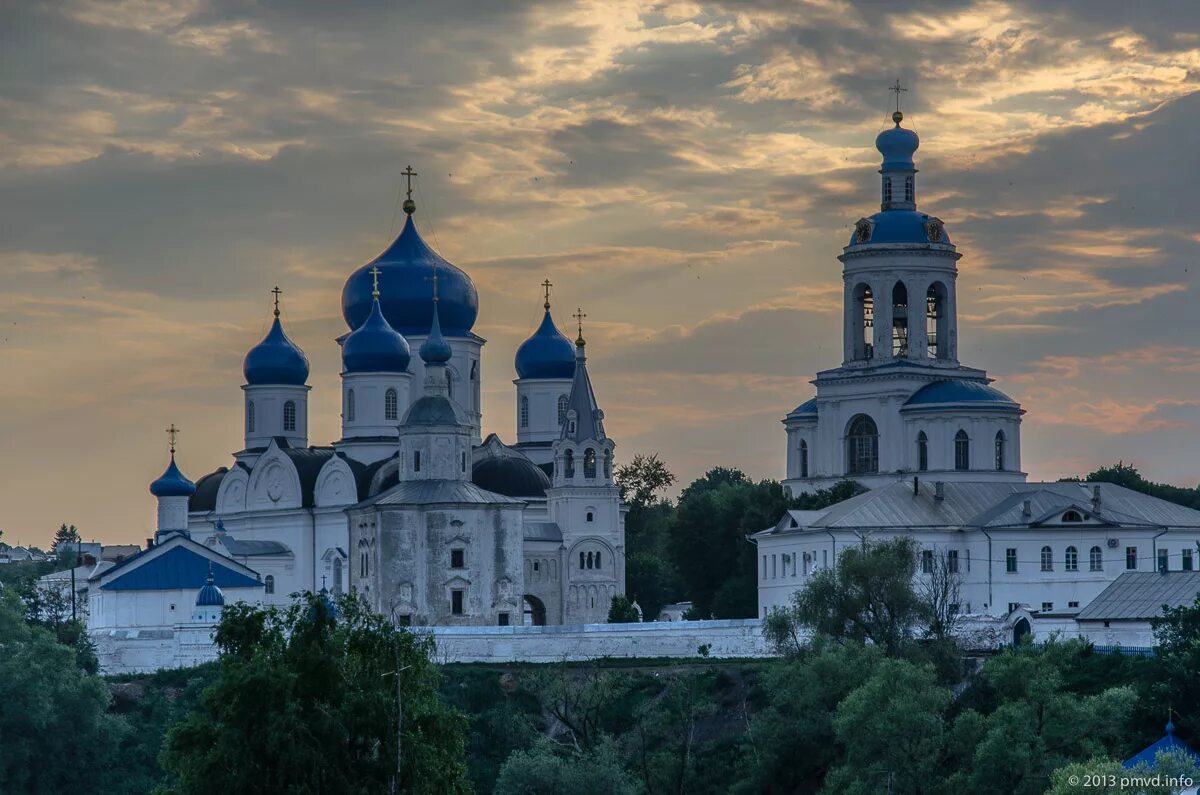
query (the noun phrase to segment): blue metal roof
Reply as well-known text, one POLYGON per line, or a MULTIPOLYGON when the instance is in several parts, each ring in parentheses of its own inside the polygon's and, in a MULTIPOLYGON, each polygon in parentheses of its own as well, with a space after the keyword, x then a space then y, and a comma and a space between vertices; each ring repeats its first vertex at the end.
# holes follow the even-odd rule
POLYGON ((789 415, 812 414, 818 414, 817 403, 817 398, 814 397, 801 404, 792 411, 789 415))
POLYGON ((985 403, 1006 404, 1018 409, 1018 404, 1002 392, 980 381, 947 380, 933 382, 917 390, 906 402, 904 406, 913 406, 954 403, 985 403))
POLYGON ((926 224, 931 219, 928 214, 912 210, 890 209, 869 216, 868 220, 874 222, 870 237, 867 241, 858 241, 857 231, 852 233, 848 246, 896 243, 925 244, 935 243, 948 245, 953 244, 943 225, 938 240, 931 242, 926 224))
POLYGON ((1174 733, 1175 728, 1173 723, 1169 720, 1165 727, 1166 735, 1162 738, 1128 759, 1122 764, 1126 768, 1132 768, 1144 763, 1153 770, 1156 765, 1156 758, 1159 753, 1171 751, 1181 751, 1196 764, 1200 764, 1200 753, 1198 753, 1187 744, 1177 738, 1174 733))
POLYGON ((149 487, 151 494, 157 497, 169 497, 174 496, 189 497, 196 492, 196 485, 184 476, 177 466, 174 457, 174 453, 172 453, 169 465, 161 477, 152 482, 149 487))
POLYGON ((390 326, 383 314, 378 299, 373 299, 370 313, 365 322, 345 338, 342 345, 343 370, 348 373, 384 372, 397 373, 406 372, 411 358, 410 348, 407 340, 390 326))
POLYGON ((419 351, 422 361, 428 364, 440 363, 444 364, 451 359, 453 352, 451 347, 445 340, 442 333, 440 321, 441 308, 440 300, 433 302, 432 323, 428 333, 429 335, 422 344, 419 351))
POLYGON ((197 606, 223 606, 225 602, 223 594, 219 587, 215 585, 215 578, 211 569, 206 584, 199 591, 195 604, 197 606))
POLYGON ((569 379, 573 377, 575 369, 575 352, 573 343, 560 332, 552 318, 547 303, 544 317, 539 327, 518 349, 515 359, 515 368, 519 378, 547 379, 552 378, 569 379))
MULTIPOLYGON (((145 563, 131 568, 124 574, 101 586, 104 590, 167 590, 196 588, 206 583, 211 565, 215 585, 222 587, 263 587, 260 582, 184 547, 175 547, 145 563)), ((138 556, 125 562, 137 560, 138 556)))
POLYGON ((304 353, 283 331, 277 314, 265 338, 248 352, 244 360, 243 371, 246 382, 250 385, 303 385, 309 374, 309 363, 304 353))
POLYGON ((410 214, 399 236, 383 253, 353 273, 344 286, 342 296, 343 317, 349 328, 356 329, 364 323, 371 311, 373 287, 372 267, 379 266, 383 282, 388 285, 387 294, 380 299, 383 314, 392 328, 406 335, 424 335, 431 326, 433 311, 433 286, 429 277, 437 267, 439 306, 446 333, 451 336, 466 336, 474 325, 478 312, 478 294, 468 275, 441 257, 420 238, 410 214))

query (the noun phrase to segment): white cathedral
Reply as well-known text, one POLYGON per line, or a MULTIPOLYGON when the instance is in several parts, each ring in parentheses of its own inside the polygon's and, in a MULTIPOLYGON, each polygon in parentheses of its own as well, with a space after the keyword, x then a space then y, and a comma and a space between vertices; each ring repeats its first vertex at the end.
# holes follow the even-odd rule
MULTIPOLYGON (((148 550, 91 576, 89 627, 96 638, 130 639, 142 628, 182 629, 197 593, 208 581, 241 600, 283 605, 295 591, 359 592, 378 611, 405 625, 590 624, 606 620, 613 595, 624 593, 624 507, 613 479, 613 442, 607 435, 587 369, 582 325, 574 343, 561 333, 551 316, 548 280, 542 323, 515 354, 517 442, 508 446, 494 434, 481 438, 481 357, 485 340, 472 331, 478 312, 478 294, 468 275, 431 250, 416 231, 410 190, 403 230, 385 252, 350 275, 342 292, 342 313, 350 331, 340 338, 342 391, 341 438, 329 445, 311 445, 308 436, 309 360, 282 328, 276 289, 274 319, 265 338, 248 352, 243 365, 244 445, 231 462, 191 483, 171 460, 166 472, 150 486, 158 501, 158 531, 148 550)), ((119 658, 121 643, 108 650, 119 658)))

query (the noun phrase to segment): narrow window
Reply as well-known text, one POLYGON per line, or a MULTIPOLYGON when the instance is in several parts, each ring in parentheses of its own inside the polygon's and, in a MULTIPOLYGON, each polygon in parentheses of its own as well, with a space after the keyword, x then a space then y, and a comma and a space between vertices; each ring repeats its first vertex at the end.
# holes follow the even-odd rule
POLYGON ((289 400, 285 402, 283 409, 283 431, 296 431, 296 407, 294 402, 289 400))
MULTIPOLYGON (((581 551, 579 554, 579 567, 582 571, 585 567, 585 553, 581 551)), ((765 556, 764 559, 765 561, 765 556)))
POLYGON ((612 454, 610 450, 606 450, 604 454, 604 469, 603 473, 605 479, 610 479, 612 476, 612 454))
POLYGON ((1193 571, 1193 551, 1190 549, 1183 549, 1181 553, 1181 568, 1185 571, 1193 571))
POLYGON ((928 358, 947 358, 946 337, 946 314, 944 310, 945 298, 945 287, 937 282, 927 290, 926 303, 927 353, 928 358))
POLYGON ((601 559, 601 552, 597 551, 595 554, 595 568, 598 569, 602 568, 601 559))
POLYGON ((252 400, 247 403, 247 433, 255 433, 255 405, 252 400))
POLYGON ((808 478, 808 446, 806 440, 801 440, 799 449, 800 477, 803 478, 808 478))
POLYGON ((904 196, 905 195, 904 201, 910 203, 914 202, 914 178, 911 176, 905 176, 904 196))
POLYGON ((892 201, 892 186, 890 177, 885 176, 882 181, 882 203, 884 208, 888 208, 892 201))
POLYGON ((1169 568, 1169 562, 1168 550, 1164 549, 1159 549, 1157 552, 1157 570, 1160 572, 1166 572, 1169 568))
POLYGON ((557 410, 558 424, 560 428, 566 419, 568 407, 568 395, 560 395, 557 402, 557 410))
POLYGON ((1006 438, 1003 431, 998 431, 995 437, 995 469, 998 471, 1005 471, 1006 438))
POLYGON ((573 451, 567 450, 564 454, 564 478, 571 479, 575 477, 575 468, 573 451))
POLYGON ((529 402, 527 396, 521 396, 519 408, 519 421, 520 427, 525 428, 529 426, 529 402))
POLYGON ((771 575, 772 579, 778 579, 778 562, 776 554, 771 554, 771 575))
POLYGON ((584 477, 588 479, 594 479, 596 476, 596 451, 592 448, 587 448, 584 453, 583 464, 583 469, 584 477))
POLYGON ((959 559, 957 550, 951 550, 947 552, 947 568, 950 573, 958 573, 959 569, 959 559))
POLYGON ((333 594, 341 594, 343 587, 343 565, 340 558, 335 558, 333 562, 333 594))
POLYGON ((857 328, 853 354, 855 359, 868 360, 873 357, 874 322, 873 311, 873 295, 870 287, 865 284, 858 284, 854 291, 854 324, 857 328))
POLYGON ((450 565, 452 569, 461 569, 465 568, 465 549, 452 549, 450 557, 451 560, 450 565))
POLYGON ((933 550, 923 550, 921 564, 923 573, 932 575, 934 567, 933 550))
POLYGON ((1138 566, 1138 558, 1137 547, 1131 546, 1126 548, 1126 570, 1136 570, 1138 566))
POLYGON ((510 614, 507 612, 502 612, 498 614, 498 626, 510 626, 510 614))
POLYGON ((1103 571, 1103 555, 1101 547, 1097 546, 1093 546, 1090 550, 1089 555, 1089 570, 1095 572, 1103 571))
POLYGON ((385 393, 384 405, 385 411, 385 420, 393 421, 398 419, 398 397, 395 389, 389 388, 385 393))
POLYGON ((1053 571, 1053 558, 1051 546, 1043 546, 1041 550, 1041 571, 1046 572, 1053 571))
POLYGON ((273 575, 267 575, 264 579, 264 590, 265 594, 274 594, 275 590, 275 579, 273 575))
POLYGON ((847 440, 848 473, 852 475, 859 474, 872 474, 878 472, 878 458, 879 436, 876 424, 868 415, 858 415, 850 423, 847 440))
POLYGON ((463 590, 458 589, 454 589, 451 593, 452 600, 451 609, 453 615, 463 615, 463 590))
POLYGON ((460 453, 460 467, 462 472, 465 473, 466 471, 466 456, 465 451, 460 453))
POLYGON ((452 373, 447 369, 446 374, 447 396, 453 400, 454 394, 454 381, 452 373))
POLYGON ((1078 571, 1078 553, 1076 547, 1072 546, 1067 546, 1065 553, 1064 567, 1066 571, 1078 571))
POLYGON ((1017 550, 1014 548, 1006 548, 1006 573, 1015 573, 1018 571, 1017 564, 1017 550))
POLYGON ((903 282, 897 282, 892 291, 892 355, 897 358, 906 358, 908 354, 908 338, 907 289, 903 282))
POLYGON ((962 471, 970 470, 970 445, 969 438, 965 430, 960 429, 956 434, 954 442, 955 452, 955 469, 962 471))
POLYGON ((918 456, 918 470, 923 472, 928 470, 928 438, 925 432, 920 431, 917 438, 918 456))
POLYGON ((414 453, 414 472, 421 472, 421 452, 417 449, 414 453))
POLYGON ((590 523, 594 521, 594 516, 593 512, 589 511, 586 514, 586 521, 590 523))
POLYGON ((586 569, 593 569, 593 553, 588 551, 586 556, 587 564, 586 569))
POLYGON ((353 388, 347 391, 346 410, 346 420, 349 422, 355 422, 355 394, 353 388))

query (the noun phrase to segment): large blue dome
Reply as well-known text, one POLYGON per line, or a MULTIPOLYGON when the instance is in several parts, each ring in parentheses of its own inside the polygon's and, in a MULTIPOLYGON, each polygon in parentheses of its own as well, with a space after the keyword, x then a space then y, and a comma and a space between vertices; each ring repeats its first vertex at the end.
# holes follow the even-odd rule
POLYGON ((902 210, 897 209, 881 211, 867 218, 872 223, 870 235, 867 240, 860 240, 857 229, 853 232, 848 245, 853 246, 892 243, 926 244, 933 243, 953 245, 943 224, 927 214, 913 210, 902 210), (936 232, 937 240, 931 239, 931 232, 936 232), (930 220, 937 221, 933 227, 929 226, 930 220))
POLYGON ((309 374, 309 364, 307 358, 301 349, 287 337, 282 328, 278 314, 265 338, 248 352, 244 360, 243 371, 247 385, 304 385, 309 374))
POLYGON ((184 476, 175 463, 174 455, 172 455, 169 465, 161 477, 150 484, 150 493, 156 497, 189 497, 197 491, 195 484, 184 476))
POLYGON ((884 158, 882 166, 884 170, 894 169, 907 170, 914 169, 913 155, 919 146, 919 138, 914 131, 900 127, 898 121, 895 127, 882 132, 876 137, 875 145, 884 158))
POLYGON ((345 338, 342 344, 343 371, 347 373, 390 372, 397 373, 407 371, 411 356, 410 347, 406 339, 389 325, 382 313, 378 300, 373 300, 371 311, 364 323, 345 338))
POLYGON ((547 307, 542 321, 538 329, 518 348, 515 358, 515 368, 519 378, 546 379, 569 379, 574 376, 575 366, 575 351, 573 343, 561 333, 555 324, 547 307))
POLYGON ((478 315, 478 294, 472 282, 464 272, 442 258, 421 239, 409 214, 399 236, 381 255, 352 273, 344 287, 342 297, 343 316, 349 328, 356 329, 366 321, 372 306, 373 279, 370 271, 375 266, 379 267, 382 279, 388 286, 388 293, 380 299, 384 316, 393 329, 407 336, 426 334, 432 324, 433 309, 431 276, 436 265, 438 276, 439 309, 444 333, 450 336, 466 336, 471 330, 478 315))

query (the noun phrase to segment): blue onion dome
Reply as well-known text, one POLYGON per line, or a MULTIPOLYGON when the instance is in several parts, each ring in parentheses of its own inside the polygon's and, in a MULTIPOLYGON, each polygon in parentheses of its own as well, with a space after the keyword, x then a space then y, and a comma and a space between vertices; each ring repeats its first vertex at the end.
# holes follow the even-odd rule
POLYGON ((919 146, 919 138, 914 131, 899 126, 903 115, 898 112, 892 115, 895 122, 895 127, 879 133, 874 144, 883 157, 883 170, 894 169, 910 170, 914 168, 913 155, 919 146))
POLYGON ((464 336, 470 333, 478 315, 478 295, 474 285, 465 273, 441 257, 421 239, 409 214, 401 233, 382 254, 353 273, 345 284, 342 295, 343 316, 349 328, 356 329, 365 322, 372 309, 372 268, 379 266, 381 278, 389 287, 387 294, 380 299, 384 316, 394 329, 407 336, 425 334, 432 324, 432 286, 428 277, 435 267, 439 275, 440 310, 445 333, 451 336, 464 336))
POLYGON ((575 352, 573 343, 560 332, 552 318, 547 304, 542 322, 538 329, 518 348, 515 359, 515 368, 519 378, 544 379, 568 379, 574 377, 575 365, 575 352))
POLYGON ((170 462, 162 476, 150 484, 150 493, 156 497, 189 497, 195 493, 196 489, 195 484, 184 476, 177 466, 173 453, 170 462))
POLYGON ((309 363, 303 352, 284 332, 277 312, 272 325, 264 339, 247 353, 243 366, 243 372, 248 385, 304 385, 309 374, 309 363))
POLYGON ((444 364, 452 358, 452 350, 450 346, 445 340, 442 333, 439 319, 440 311, 440 299, 436 299, 430 302, 433 307, 432 314, 432 324, 429 330, 427 339, 423 342, 419 351, 422 361, 428 364, 444 364))
POLYGON ((344 339, 342 346, 343 370, 348 373, 388 372, 400 373, 407 370, 411 357, 410 346, 404 336, 394 330, 383 315, 378 299, 372 301, 371 311, 364 323, 344 339))
POLYGON ((214 577, 210 567, 206 583, 199 591, 195 604, 197 606, 223 606, 225 602, 222 590, 214 584, 214 577))

